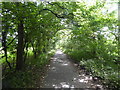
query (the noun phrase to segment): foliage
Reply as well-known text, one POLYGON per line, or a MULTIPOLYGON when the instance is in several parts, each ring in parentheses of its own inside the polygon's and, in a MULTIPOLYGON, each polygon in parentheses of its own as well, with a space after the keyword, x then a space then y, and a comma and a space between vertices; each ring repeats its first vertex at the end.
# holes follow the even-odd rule
POLYGON ((118 70, 119 67, 120 69, 120 66, 118 62, 119 58, 118 43, 118 41, 119 43, 117 34, 118 32, 118 26, 117 19, 115 16, 116 13, 114 11, 110 13, 103 13, 102 9, 103 10, 106 10, 105 5, 107 4, 103 2, 95 1, 97 2, 93 5, 86 5, 86 3, 85 2, 81 3, 77 3, 77 7, 80 7, 73 12, 76 16, 74 17, 73 22, 69 29, 70 33, 64 33, 58 36, 58 38, 61 37, 61 43, 59 40, 58 42, 64 51, 74 59, 81 63, 79 64, 82 65, 86 66, 86 69, 91 71, 93 75, 93 76, 97 76, 102 78, 104 83, 108 84, 109 86, 109 88, 119 88, 119 84, 117 83, 120 81, 118 75, 120 74, 118 70))
MULTIPOLYGON (((119 88, 118 81, 118 67, 120 67, 118 63, 119 55, 119 38, 117 34, 118 30, 118 25, 117 20, 115 16, 115 11, 108 13, 106 7, 104 7, 108 4, 104 1, 95 0, 94 4, 87 4, 87 2, 50 2, 41 2, 37 3, 35 2, 2 2, 2 10, 1 14, 2 18, 2 29, 1 33, 2 41, 2 47, 0 51, 1 55, 1 59, 0 63, 2 63, 3 67, 3 74, 4 80, 8 80, 8 82, 14 85, 11 87, 27 87, 27 83, 31 80, 32 74, 31 68, 39 68, 45 66, 49 60, 48 60, 50 53, 49 51, 55 48, 59 48, 63 49, 66 53, 76 60, 81 64, 86 66, 86 68, 92 71, 93 75, 102 77, 107 83, 115 83, 111 86, 115 86, 115 88, 119 88), (12 72, 16 70, 15 76, 11 76, 10 74, 7 74, 7 72, 12 72), (18 71, 26 69, 23 67, 30 68, 26 71, 18 71), (19 82, 22 83, 19 86, 19 82)), ((50 51, 53 52, 55 51, 50 51)))
POLYGON ((31 67, 35 65, 36 69, 38 67, 43 67, 47 64, 48 60, 49 57, 47 56, 51 55, 49 51, 54 48, 54 38, 55 34, 59 29, 63 27, 60 22, 61 21, 60 18, 64 18, 64 16, 66 16, 61 14, 65 12, 65 10, 60 7, 61 3, 56 3, 52 5, 52 3, 50 4, 42 2, 38 4, 39 3, 33 2, 2 2, 2 10, 1 14, 2 18, 2 30, 0 35, 1 35, 2 42, 2 46, 0 51, 1 55, 1 59, 0 63, 2 64, 3 68, 3 80, 5 80, 9 82, 14 85, 11 87, 24 87, 27 83, 29 80, 27 82, 28 77, 31 77, 31 74, 29 74, 34 71, 27 70, 31 72, 29 73, 26 71, 24 72, 23 70, 27 68, 25 67, 31 67), (13 72, 16 71, 15 75, 18 75, 12 77, 9 73, 13 72), (31 55, 35 56, 31 59, 27 59, 31 57, 31 55), (24 82, 22 83, 19 86, 19 82, 24 82), (20 78, 17 80, 18 76, 20 78), (60 12, 61 15, 59 15, 60 12), (23 74, 23 76, 20 75, 23 74), (60 8, 55 8, 58 7, 60 8), (19 79, 22 78, 24 79, 19 79))
POLYGON ((36 88, 36 81, 40 78, 41 78, 43 72, 44 74, 44 68, 49 62, 49 58, 50 60, 51 55, 55 54, 51 52, 52 53, 47 54, 43 54, 39 55, 36 59, 34 59, 33 54, 28 53, 30 54, 28 58, 27 57, 26 66, 22 71, 16 71, 18 72, 13 71, 9 71, 9 72, 6 77, 3 78, 3 88, 36 88))

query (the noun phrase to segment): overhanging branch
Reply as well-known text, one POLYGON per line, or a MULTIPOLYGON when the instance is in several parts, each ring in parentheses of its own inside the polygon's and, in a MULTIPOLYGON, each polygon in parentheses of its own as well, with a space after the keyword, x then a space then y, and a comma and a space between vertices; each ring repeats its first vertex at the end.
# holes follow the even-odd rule
POLYGON ((7 47, 16 39, 17 35, 16 34, 15 38, 12 39, 7 45, 7 47))
POLYGON ((55 13, 51 10, 46 8, 47 9, 43 9, 39 11, 38 15, 43 11, 48 11, 55 15, 57 18, 65 18, 66 16, 67 15, 62 16, 64 15, 59 15, 55 13))
MULTIPOLYGON (((17 35, 16 36, 15 38, 14 38, 8 43, 6 48, 8 48, 9 45, 16 39, 17 35)), ((0 50, 0 51, 4 50, 4 47, 0 50)))

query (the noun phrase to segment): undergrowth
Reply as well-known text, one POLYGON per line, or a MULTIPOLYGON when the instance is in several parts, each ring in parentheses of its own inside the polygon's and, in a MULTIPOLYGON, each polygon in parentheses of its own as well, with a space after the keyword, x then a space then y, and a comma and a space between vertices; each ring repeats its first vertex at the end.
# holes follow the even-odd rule
POLYGON ((92 75, 96 77, 96 76, 101 78, 101 80, 106 87, 106 88, 114 90, 117 90, 120 86, 119 82, 120 80, 119 76, 120 74, 119 69, 120 67, 118 63, 114 63, 113 61, 109 59, 99 58, 94 58, 90 57, 90 54, 89 53, 85 53, 84 51, 84 53, 81 51, 74 51, 66 50, 65 53, 67 53, 72 59, 76 60, 81 64, 79 65, 85 66, 86 69, 92 73, 92 75))
POLYGON ((14 70, 7 70, 5 73, 7 72, 7 75, 5 76, 3 76, 2 83, 2 87, 5 88, 36 88, 36 84, 38 79, 43 75, 41 74, 45 71, 42 71, 44 67, 48 64, 51 56, 54 55, 54 52, 51 52, 47 53, 43 53, 37 56, 37 58, 33 58, 35 57, 31 54, 29 54, 29 56, 26 61, 23 70, 19 71, 15 71, 15 69, 16 68, 11 68, 14 69, 14 70))

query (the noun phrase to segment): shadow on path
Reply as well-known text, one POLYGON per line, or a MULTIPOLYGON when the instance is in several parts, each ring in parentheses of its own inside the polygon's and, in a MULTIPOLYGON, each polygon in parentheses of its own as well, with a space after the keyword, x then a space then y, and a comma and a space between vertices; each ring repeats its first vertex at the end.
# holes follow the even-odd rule
MULTIPOLYGON (((92 82, 91 83, 92 77, 88 75, 87 76, 83 73, 81 73, 79 74, 78 70, 74 63, 69 60, 66 55, 67 54, 64 54, 61 50, 57 50, 57 51, 54 56, 55 57, 52 57, 50 65, 49 64, 49 69, 46 74, 47 74, 44 79, 43 82, 43 88, 85 88, 83 89, 87 88, 85 89, 90 88, 88 89, 92 88, 95 88, 96 84, 95 86, 92 82)), ((98 84, 99 88, 101 88, 100 90, 102 90, 102 87, 103 86, 99 85, 98 84)))

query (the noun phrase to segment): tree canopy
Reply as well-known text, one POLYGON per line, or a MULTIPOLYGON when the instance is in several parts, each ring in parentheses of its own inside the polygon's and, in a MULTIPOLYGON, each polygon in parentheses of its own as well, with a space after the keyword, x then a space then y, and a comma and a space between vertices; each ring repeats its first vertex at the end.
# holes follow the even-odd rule
MULTIPOLYGON (((98 76, 105 79, 106 80, 110 80, 107 82, 112 82, 113 86, 117 87, 118 85, 118 74, 119 76, 118 68, 119 67, 118 61, 120 57, 120 52, 119 50, 120 46, 118 34, 119 31, 118 26, 119 26, 118 21, 115 15, 117 11, 108 12, 105 1, 101 1, 96 0, 93 4, 90 5, 83 1, 79 2, 38 2, 40 3, 34 2, 2 2, 2 10, 1 14, 2 20, 1 40, 2 42, 0 43, 2 47, 0 49, 1 56, 1 60, 0 63, 8 69, 13 70, 22 70, 27 64, 27 58, 29 57, 30 53, 33 53, 34 58, 36 58, 40 55, 43 55, 43 53, 48 54, 48 52, 52 49, 56 48, 60 48, 64 51, 74 59, 78 61, 83 65, 86 65, 87 69, 92 71, 92 73, 96 76, 98 76)), ((37 61, 32 61, 35 62, 37 61)))

